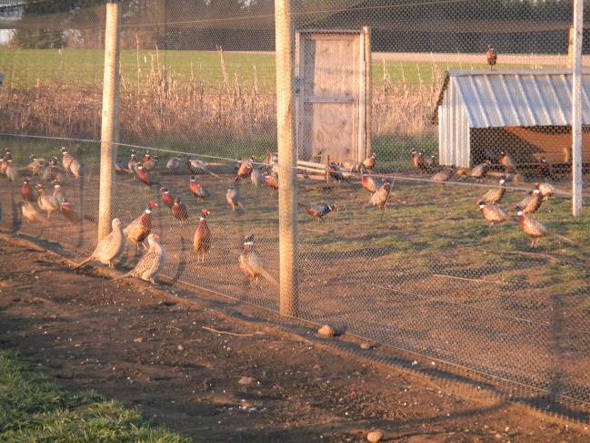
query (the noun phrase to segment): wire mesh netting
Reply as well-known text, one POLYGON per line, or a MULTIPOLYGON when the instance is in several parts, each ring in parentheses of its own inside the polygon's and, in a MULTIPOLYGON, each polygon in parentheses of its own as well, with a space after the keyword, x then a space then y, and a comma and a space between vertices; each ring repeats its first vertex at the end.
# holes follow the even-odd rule
MULTIPOLYGON (((442 2, 341 1, 292 1, 298 165, 297 196, 297 316, 316 325, 327 324, 398 350, 410 359, 469 371, 512 395, 515 388, 526 387, 525 401, 539 400, 578 418, 587 412, 590 387, 587 378, 590 316, 587 215, 571 217, 571 60, 568 56, 572 10, 571 2, 452 1, 442 2)), ((169 259, 160 277, 182 282, 273 311, 279 311, 279 201, 277 167, 277 108, 274 10, 272 1, 197 2, 169 1, 122 2, 119 124, 112 217, 120 218, 124 227, 141 218, 140 227, 158 232, 169 259), (262 266, 265 271, 252 280, 241 272, 239 262, 247 238, 248 266, 262 266), (200 237, 199 222, 208 224, 211 248, 200 237)), ((97 244, 105 17, 104 2, 0 2, 1 43, 0 134, 3 146, 1 227, 56 242, 82 260, 97 244), (83 165, 83 175, 76 178, 70 154, 83 165), (43 194, 55 196, 59 202, 40 203, 43 194), (28 204, 22 191, 29 186, 33 196, 28 204)), ((133 266, 145 250, 141 234, 137 243, 130 238, 117 266, 123 270, 133 266)), ((590 78, 583 74, 583 125, 590 125, 590 78)), ((582 161, 586 173, 589 151, 584 126, 582 161)))

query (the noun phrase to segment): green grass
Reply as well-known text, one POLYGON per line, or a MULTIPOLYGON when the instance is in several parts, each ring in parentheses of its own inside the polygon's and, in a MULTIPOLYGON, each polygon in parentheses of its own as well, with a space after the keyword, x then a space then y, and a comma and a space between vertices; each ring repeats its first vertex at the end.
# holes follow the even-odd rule
MULTIPOLYGON (((252 90, 256 88, 260 94, 275 94, 275 61, 274 54, 268 53, 197 51, 188 51, 122 50, 121 55, 123 89, 133 89, 143 85, 152 72, 160 73, 163 68, 180 87, 191 85, 198 88, 204 88, 204 93, 223 88, 226 81, 231 90, 237 85, 244 90, 252 90)), ((61 51, 54 49, 16 49, 4 48, 0 53, 0 66, 6 77, 5 84, 15 88, 32 88, 38 86, 57 85, 89 87, 95 87, 102 84, 104 52, 100 50, 74 49, 66 49, 61 51)), ((440 82, 446 69, 485 69, 486 65, 470 65, 451 63, 382 61, 374 60, 372 72, 374 85, 385 80, 393 83, 429 85, 440 82)))
POLYGON ((90 392, 72 393, 61 389, 50 383, 37 372, 30 370, 26 362, 13 354, 0 351, 0 441, 8 443, 25 442, 56 442, 60 441, 77 442, 163 442, 170 443, 191 441, 156 426, 142 418, 138 411, 124 408, 116 402, 106 400, 96 393, 90 392))

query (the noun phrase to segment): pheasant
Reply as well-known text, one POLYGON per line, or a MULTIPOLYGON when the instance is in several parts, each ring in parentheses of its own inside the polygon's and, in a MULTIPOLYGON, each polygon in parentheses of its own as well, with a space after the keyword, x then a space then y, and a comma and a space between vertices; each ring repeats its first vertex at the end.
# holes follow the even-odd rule
POLYGON ((542 178, 549 179, 553 177, 553 169, 551 164, 547 159, 546 157, 542 156, 539 161, 539 172, 542 178))
POLYGON ((226 193, 226 200, 228 204, 229 204, 233 211, 236 211, 238 208, 245 212, 245 209, 241 201, 241 197, 239 192, 238 191, 238 190, 233 187, 229 187, 226 193))
POLYGON ((330 177, 339 182, 345 181, 350 179, 353 175, 351 170, 344 167, 335 162, 330 162, 328 166, 328 172, 330 177))
POLYGON ((51 195, 47 194, 41 184, 36 185, 38 195, 37 199, 37 203, 39 207, 42 211, 46 212, 48 219, 52 213, 58 211, 60 206, 59 202, 51 195))
POLYGON ((12 160, 12 154, 10 150, 6 149, 4 154, 0 160, 0 174, 6 175, 6 167, 8 160, 12 160))
POLYGON ((166 187, 161 187, 160 189, 161 199, 162 203, 167 207, 171 209, 174 204, 175 200, 175 198, 166 187))
POLYGON ((368 204, 379 207, 384 214, 386 204, 391 192, 392 184, 387 178, 377 191, 371 196, 368 204))
POLYGON ((535 189, 532 191, 530 191, 528 196, 516 205, 516 209, 525 213, 526 214, 531 214, 536 212, 540 207, 543 202, 543 197, 539 189, 535 189))
POLYGON ((253 169, 252 159, 250 159, 244 162, 239 161, 238 165, 238 169, 236 175, 235 181, 238 181, 242 179, 249 178, 251 173, 253 169))
POLYGON ((499 187, 491 189, 484 193, 481 197, 477 202, 478 204, 482 203, 489 204, 496 204, 500 202, 505 194, 506 190, 506 176, 502 175, 499 182, 499 187))
POLYGON ((187 157, 185 164, 189 170, 190 174, 194 175, 199 174, 204 172, 213 176, 219 178, 219 176, 208 169, 206 163, 200 160, 187 157))
POLYGON ((61 205, 64 199, 67 199, 67 196, 62 186, 58 183, 54 185, 54 187, 53 196, 57 202, 61 205))
POLYGON ((44 217, 37 210, 31 201, 24 200, 18 204, 21 208, 22 215, 23 219, 27 221, 28 224, 35 223, 39 223, 43 225, 49 225, 52 223, 44 217))
POLYGON ((279 184, 278 177, 265 172, 264 174, 263 172, 263 181, 266 186, 275 190, 279 190, 279 184))
POLYGON ((64 170, 59 164, 57 157, 52 157, 43 170, 41 174, 41 177, 44 182, 63 183, 65 182, 64 175, 64 170))
POLYGON ((480 200, 479 207, 481 212, 485 220, 487 220, 490 224, 490 226, 495 226, 508 220, 506 213, 495 203, 486 203, 480 200))
POLYGON ((14 183, 15 182, 19 179, 19 173, 18 168, 14 166, 13 161, 12 159, 8 159, 4 161, 5 167, 4 173, 10 181, 14 183))
POLYGON ((78 224, 81 222, 81 218, 79 214, 73 209, 67 197, 65 197, 60 204, 60 210, 63 216, 69 221, 73 224, 78 224))
POLYGON ((79 161, 70 153, 68 152, 67 148, 63 147, 61 148, 62 156, 62 162, 63 168, 66 173, 70 173, 76 177, 77 179, 81 179, 83 175, 83 168, 79 161))
POLYGON ((259 278, 261 276, 275 286, 279 286, 277 281, 269 272, 265 270, 263 259, 254 247, 254 235, 249 235, 244 240, 243 249, 238 259, 239 268, 242 272, 250 281, 250 286, 259 286, 259 278))
POLYGON ((549 183, 545 182, 541 183, 538 182, 534 184, 535 188, 539 190, 543 198, 543 201, 546 201, 555 194, 555 190, 554 186, 549 183))
POLYGON ((383 184, 382 180, 380 180, 372 176, 364 174, 361 174, 361 186, 365 189, 370 193, 372 194, 376 192, 381 186, 383 184))
POLYGON ((37 201, 37 197, 35 188, 31 185, 31 179, 27 176, 23 181, 20 192, 23 199, 23 200, 31 202, 35 202, 37 201))
POLYGON ((198 258, 201 257, 201 263, 204 263, 205 255, 209 250, 211 246, 211 232, 209 228, 206 220, 210 213, 205 209, 203 209, 201 215, 201 216, 196 228, 193 240, 193 246, 198 258))
POLYGON ((486 175, 489 171, 491 167, 491 162, 490 160, 486 160, 485 162, 477 165, 472 169, 470 175, 471 177, 476 179, 476 181, 481 182, 482 180, 486 175))
POLYGON ((46 166, 46 162, 44 158, 37 157, 34 153, 29 155, 30 162, 27 167, 34 176, 39 176, 43 173, 42 172, 46 166))
POLYGON ((150 233, 152 228, 153 217, 152 210, 159 205, 153 200, 148 202, 147 207, 142 214, 131 222, 128 226, 123 229, 123 232, 128 243, 134 243, 136 246, 136 252, 138 252, 139 246, 140 244, 144 246, 143 242, 150 233))
MULTIPOLYGON (((363 162, 360 162, 347 160, 340 163, 340 169, 348 173, 367 173, 370 171, 365 166, 363 162)), ((365 160, 369 160, 369 157, 368 159, 365 160)))
POLYGON ((149 150, 146 150, 143 157, 141 161, 142 165, 147 162, 151 160, 151 158, 152 158, 150 153, 149 150))
POLYGON ((426 171, 433 171, 437 165, 436 157, 435 155, 431 155, 431 156, 423 158, 423 163, 422 168, 426 171))
POLYGON ((210 193, 208 189, 198 182, 197 181, 195 175, 191 175, 189 181, 189 188, 191 192, 197 199, 197 201, 203 200, 210 197, 210 193))
POLYGON ((570 244, 574 245, 577 243, 566 237, 549 231, 544 225, 534 218, 528 215, 521 210, 518 210, 517 215, 521 231, 531 239, 531 245, 533 248, 537 246, 538 239, 544 237, 553 237, 570 244))
POLYGON ((121 255, 125 249, 126 243, 125 236, 123 232, 121 222, 117 217, 112 220, 112 229, 110 233, 99 242, 91 255, 87 258, 72 268, 74 270, 79 268, 92 261, 98 261, 103 264, 107 264, 110 268, 114 268, 114 259, 121 255))
POLYGON ((136 170, 140 163, 139 162, 135 153, 136 152, 132 152, 129 159, 127 163, 127 169, 129 173, 129 174, 134 175, 136 174, 136 170))
POLYGON ((487 47, 486 54, 485 52, 487 64, 490 66, 490 70, 494 70, 493 69, 497 62, 497 54, 492 44, 488 44, 487 47))
POLYGON ((423 170, 424 164, 424 158, 422 153, 415 150, 412 150, 410 154, 411 154, 411 164, 413 168, 419 170, 423 170))
POLYGON ((144 157, 144 161, 143 161, 142 165, 144 169, 151 172, 155 171, 159 162, 159 157, 156 155, 152 156, 148 154, 147 153, 147 157, 144 157))
POLYGON ((189 215, 188 208, 185 203, 181 201, 180 197, 176 197, 172 207, 171 208, 171 212, 174 217, 182 222, 183 221, 188 219, 189 215))
POLYGON ((319 203, 321 204, 312 204, 305 207, 305 212, 313 218, 321 222, 323 221, 323 217, 332 212, 337 212, 338 210, 337 205, 333 204, 319 203))
MULTIPOLYGON (((375 153, 372 153, 371 155, 362 162, 362 166, 364 167, 365 171, 370 172, 372 171, 376 164, 376 157, 377 157, 375 153)), ((357 171, 353 170, 353 172, 361 172, 361 170, 357 165, 357 171)))
POLYGON ((263 173, 261 169, 257 167, 254 167, 250 175, 251 184, 258 188, 264 181, 263 173))
POLYGON ((431 178, 432 181, 438 184, 441 184, 451 179, 454 175, 456 171, 456 169, 455 165, 453 165, 448 168, 438 172, 438 173, 434 174, 431 178))
POLYGON ((503 151, 502 151, 498 160, 499 164, 505 169, 506 173, 514 173, 516 170, 516 165, 513 160, 508 154, 503 151))
POLYGON ((154 185, 159 183, 153 178, 152 174, 149 170, 145 169, 143 165, 142 164, 138 164, 135 168, 136 177, 144 184, 149 188, 154 185))
POLYGON ((158 234, 154 233, 150 233, 147 238, 148 245, 148 249, 138 262, 133 269, 122 276, 114 279, 111 281, 116 281, 128 277, 134 277, 151 283, 155 285, 157 284, 155 278, 165 265, 167 259, 167 255, 165 250, 160 243, 160 238, 158 234))
POLYGON ((170 173, 175 174, 178 172, 181 164, 181 160, 179 156, 174 156, 169 159, 166 164, 166 168, 170 173))
POLYGON ((417 164, 417 168, 423 173, 427 173, 432 172, 434 165, 434 156, 428 157, 426 155, 424 150, 420 150, 417 156, 418 160, 417 164))

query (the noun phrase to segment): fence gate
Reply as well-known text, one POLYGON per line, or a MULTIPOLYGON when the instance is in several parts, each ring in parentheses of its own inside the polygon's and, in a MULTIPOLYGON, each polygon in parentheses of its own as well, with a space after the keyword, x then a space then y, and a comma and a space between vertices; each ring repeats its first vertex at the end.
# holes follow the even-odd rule
POLYGON ((348 160, 361 161, 370 154, 370 124, 370 43, 368 27, 358 31, 297 31, 296 36, 296 61, 295 65, 296 85, 296 114, 297 146, 300 160, 308 160, 320 157, 324 160, 329 156, 330 160, 338 162, 348 160))

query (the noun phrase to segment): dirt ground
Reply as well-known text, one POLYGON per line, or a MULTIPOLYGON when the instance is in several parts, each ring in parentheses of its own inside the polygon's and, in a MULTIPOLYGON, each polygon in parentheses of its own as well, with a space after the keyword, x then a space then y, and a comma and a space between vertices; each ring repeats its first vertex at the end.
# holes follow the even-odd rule
MULTIPOLYGON (((39 364, 39 368, 61 386, 72 391, 90 389, 142 411, 143 415, 196 442, 269 442, 362 442, 371 430, 381 430, 385 442, 588 442, 588 426, 568 423, 524 407, 488 397, 397 368, 338 351, 329 341, 337 341, 364 348, 354 337, 343 336, 317 341, 315 330, 213 295, 193 293, 184 288, 163 283, 158 287, 129 280, 111 283, 109 273, 92 267, 72 273, 67 259, 6 236, 0 238, 0 348, 15 351, 39 364)), ((368 355, 380 350, 369 346, 368 355)))

